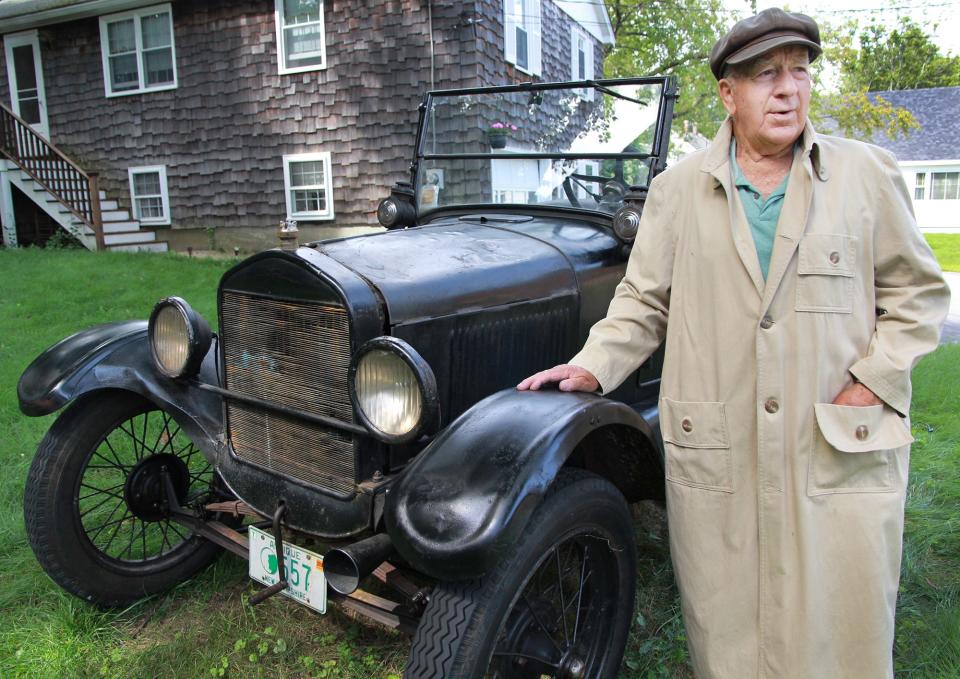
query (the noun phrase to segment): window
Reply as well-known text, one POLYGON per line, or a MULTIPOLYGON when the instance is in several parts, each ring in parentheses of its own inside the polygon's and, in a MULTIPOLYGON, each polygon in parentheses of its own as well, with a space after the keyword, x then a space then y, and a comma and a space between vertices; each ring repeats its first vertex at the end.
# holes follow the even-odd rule
POLYGON ((334 218, 333 201, 331 191, 331 161, 329 152, 283 156, 287 217, 312 220, 325 220, 334 218))
POLYGON ((914 197, 915 200, 924 200, 925 196, 925 186, 926 174, 922 172, 916 173, 914 197))
POLYGON ((279 73, 289 73, 325 69, 324 0, 275 0, 275 18, 277 29, 279 73))
POLYGON ((133 208, 134 217, 143 224, 166 225, 171 224, 166 172, 165 166, 129 167, 128 172, 131 196, 131 204, 133 208))
POLYGON ((171 89, 177 87, 171 5, 161 5, 126 13, 100 17, 101 46, 106 95, 115 96, 139 93, 147 91, 171 89))
POLYGON ((491 180, 494 203, 504 203, 525 204, 537 202, 537 191, 540 186, 541 169, 538 159, 491 159, 491 180))
POLYGON ((935 200, 956 200, 960 199, 960 172, 931 172, 931 184, 930 199, 935 200))
MULTIPOLYGON (((589 80, 594 78, 593 49, 593 42, 588 35, 574 25, 571 29, 571 80, 589 80)), ((585 88, 579 91, 581 98, 588 100, 593 100, 593 88, 585 88)))
POLYGON ((541 15, 540 0, 504 0, 504 36, 506 61, 515 64, 519 70, 532 75, 541 75, 541 15))

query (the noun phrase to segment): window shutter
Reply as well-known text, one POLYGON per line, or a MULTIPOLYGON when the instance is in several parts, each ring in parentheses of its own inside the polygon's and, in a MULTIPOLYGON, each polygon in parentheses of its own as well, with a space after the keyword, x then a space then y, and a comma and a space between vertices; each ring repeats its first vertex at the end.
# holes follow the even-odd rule
POLYGON ((525 18, 529 32, 529 70, 532 74, 537 76, 541 75, 542 70, 541 63, 541 44, 542 40, 541 21, 541 4, 540 0, 535 0, 530 3, 528 11, 531 15, 525 18))
MULTIPOLYGON (((585 35, 584 41, 585 45, 585 69, 586 79, 590 80, 595 78, 594 67, 594 54, 595 50, 593 40, 589 35, 585 35)), ((586 90, 587 95, 586 97, 588 101, 593 101, 595 89, 591 87, 586 90)))
POLYGON ((516 30, 517 22, 515 12, 516 3, 512 0, 504 0, 503 4, 504 8, 504 38, 505 60, 510 63, 516 63, 516 30))

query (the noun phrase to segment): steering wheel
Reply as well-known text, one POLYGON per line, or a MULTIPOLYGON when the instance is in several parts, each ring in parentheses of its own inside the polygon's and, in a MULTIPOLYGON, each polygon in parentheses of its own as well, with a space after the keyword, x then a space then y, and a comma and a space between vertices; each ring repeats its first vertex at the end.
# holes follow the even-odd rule
POLYGON ((594 201, 596 205, 611 205, 621 202, 626 192, 626 186, 620 181, 613 178, 597 175, 591 175, 572 173, 564 178, 562 186, 566 197, 573 207, 581 207, 580 201, 574 188, 574 184, 588 194, 594 201), (588 182, 599 185, 600 191, 595 192, 586 187, 588 182))

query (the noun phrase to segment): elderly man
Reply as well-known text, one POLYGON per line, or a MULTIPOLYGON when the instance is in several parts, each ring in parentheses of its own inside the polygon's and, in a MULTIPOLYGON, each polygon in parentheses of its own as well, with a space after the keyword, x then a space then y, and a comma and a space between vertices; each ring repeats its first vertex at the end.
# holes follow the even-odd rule
POLYGON ((736 24, 715 46, 709 59, 728 118, 709 148, 689 156, 654 180, 628 268, 604 319, 594 327, 584 348, 570 363, 533 375, 518 386, 526 390, 557 382, 561 390, 611 391, 667 339, 660 404, 672 553, 694 668, 699 678, 877 679, 890 676, 909 451, 910 372, 917 358, 935 348, 950 296, 936 262, 914 223, 908 194, 894 159, 882 149, 815 133, 807 118, 811 89, 809 62, 821 53, 818 28, 810 17, 771 9, 736 24))

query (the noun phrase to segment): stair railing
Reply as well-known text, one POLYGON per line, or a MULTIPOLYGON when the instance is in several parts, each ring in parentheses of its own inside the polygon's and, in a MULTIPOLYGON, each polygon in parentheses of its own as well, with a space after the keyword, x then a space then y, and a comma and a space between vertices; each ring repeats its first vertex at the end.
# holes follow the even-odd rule
POLYGON ((25 121, 4 105, 0 103, 0 152, 53 196, 75 216, 94 232, 97 250, 104 249, 104 240, 97 174, 84 172, 78 165, 31 128, 25 121))

